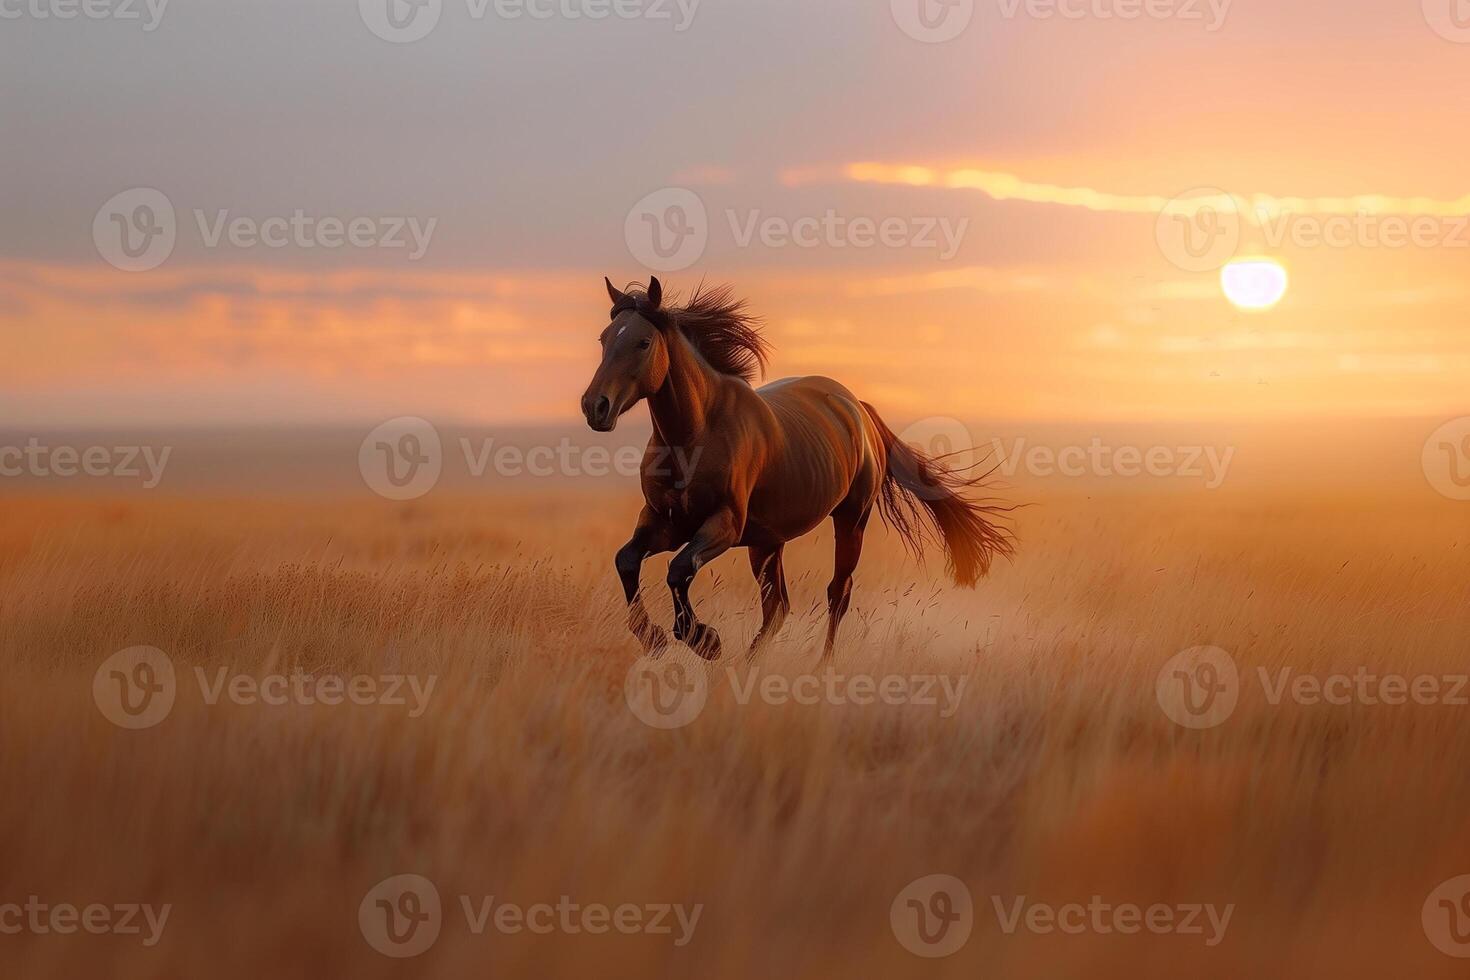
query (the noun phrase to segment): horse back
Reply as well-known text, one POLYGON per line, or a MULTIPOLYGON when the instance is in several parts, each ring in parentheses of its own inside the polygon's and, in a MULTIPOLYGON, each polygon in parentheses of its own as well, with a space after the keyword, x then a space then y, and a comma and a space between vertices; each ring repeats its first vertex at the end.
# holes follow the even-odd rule
POLYGON ((779 379, 755 391, 770 410, 776 429, 751 501, 751 519, 771 526, 787 538, 805 533, 830 515, 851 493, 855 484, 874 485, 881 479, 881 441, 858 398, 839 382, 822 376, 779 379))

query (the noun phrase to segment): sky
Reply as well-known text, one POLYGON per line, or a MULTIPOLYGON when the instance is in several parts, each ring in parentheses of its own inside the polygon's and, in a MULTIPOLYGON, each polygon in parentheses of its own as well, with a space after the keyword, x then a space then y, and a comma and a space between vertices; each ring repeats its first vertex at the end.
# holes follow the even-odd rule
POLYGON ((1464 106, 1470 102, 1470 11, 1462 1, 1098 0, 514 0, 0 0, 0 333, 0 416, 13 424, 327 424, 410 414, 476 423, 575 421, 607 316, 604 274, 621 284, 656 274, 683 295, 701 281, 731 283, 764 319, 775 350, 770 376, 829 374, 894 416, 1059 420, 1384 418, 1465 414, 1470 397, 1470 198, 1464 106), (1221 289, 1223 265, 1265 258, 1289 283, 1270 309, 1245 310, 1221 289))

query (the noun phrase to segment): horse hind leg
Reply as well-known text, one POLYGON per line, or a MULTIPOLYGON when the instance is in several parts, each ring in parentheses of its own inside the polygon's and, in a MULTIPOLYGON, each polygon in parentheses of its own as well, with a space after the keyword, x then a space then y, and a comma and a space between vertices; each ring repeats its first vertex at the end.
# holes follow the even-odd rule
POLYGON ((748 549, 752 571, 755 575, 760 589, 763 622, 746 656, 753 659, 760 651, 779 631, 790 610, 790 604, 784 573, 783 560, 784 544, 778 543, 773 546, 752 546, 748 549))
POLYGON ((871 505, 858 516, 847 514, 841 509, 833 514, 835 537, 834 575, 828 589, 829 621, 823 656, 823 663, 832 661, 838 628, 850 605, 853 574, 860 559, 865 529, 871 514, 871 505))

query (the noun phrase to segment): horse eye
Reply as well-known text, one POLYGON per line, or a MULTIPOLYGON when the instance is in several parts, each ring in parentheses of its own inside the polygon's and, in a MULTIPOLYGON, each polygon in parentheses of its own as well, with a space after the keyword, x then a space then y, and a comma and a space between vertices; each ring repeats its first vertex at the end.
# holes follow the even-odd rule
POLYGON ((646 338, 639 343, 638 349, 643 350, 648 350, 651 346, 651 339, 646 338))

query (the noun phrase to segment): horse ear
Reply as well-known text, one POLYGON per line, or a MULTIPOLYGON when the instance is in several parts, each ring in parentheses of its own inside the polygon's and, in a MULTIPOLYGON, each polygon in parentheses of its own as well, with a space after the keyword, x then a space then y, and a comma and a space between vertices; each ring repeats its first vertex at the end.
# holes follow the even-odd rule
POLYGON ((662 285, 655 275, 655 277, 650 277, 647 293, 648 302, 653 309, 657 309, 661 306, 662 296, 662 285))
POLYGON ((609 278, 605 276, 605 282, 608 293, 615 307, 626 299, 626 295, 615 287, 609 278))

